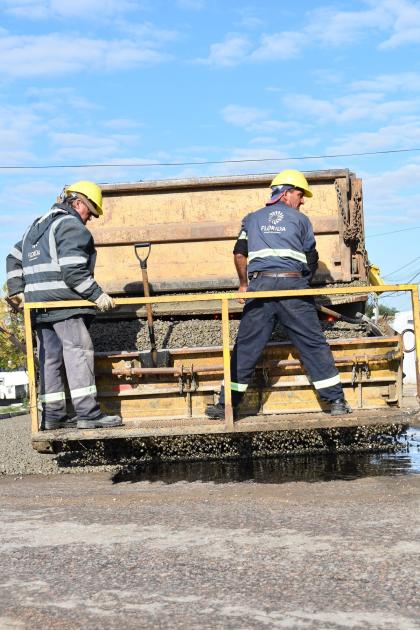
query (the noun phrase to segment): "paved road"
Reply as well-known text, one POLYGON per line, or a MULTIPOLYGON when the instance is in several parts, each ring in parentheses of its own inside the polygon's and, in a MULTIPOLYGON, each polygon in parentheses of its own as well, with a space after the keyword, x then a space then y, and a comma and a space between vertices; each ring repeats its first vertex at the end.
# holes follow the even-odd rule
POLYGON ((415 630, 420 628, 420 607, 418 591, 420 474, 370 477, 349 481, 271 484, 255 483, 209 483, 180 481, 172 484, 112 480, 110 473, 0 478, 0 628, 107 630, 117 628, 180 628, 241 629, 257 628, 415 630))

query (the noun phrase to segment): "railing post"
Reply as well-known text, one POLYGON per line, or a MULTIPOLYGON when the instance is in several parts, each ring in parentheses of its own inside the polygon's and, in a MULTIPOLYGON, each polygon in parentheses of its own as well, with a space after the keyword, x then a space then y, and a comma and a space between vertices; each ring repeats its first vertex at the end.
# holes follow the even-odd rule
POLYGON ((233 431, 233 416, 231 390, 230 354, 229 322, 229 316, 228 299, 223 297, 222 302, 222 331, 223 353, 224 375, 225 408, 225 419, 226 429, 229 431, 233 431))
POLYGON ((418 287, 414 286, 411 290, 414 329, 415 339, 416 354, 415 363, 416 373, 417 393, 417 398, 420 403, 420 325, 419 302, 419 296, 418 287))
POLYGON ((34 353, 32 334, 31 317, 31 311, 29 307, 25 305, 24 308, 24 317, 25 335, 27 359, 27 364, 29 384, 29 398, 31 422, 31 430, 32 434, 38 432, 39 428, 38 421, 38 414, 37 399, 35 370, 34 353))

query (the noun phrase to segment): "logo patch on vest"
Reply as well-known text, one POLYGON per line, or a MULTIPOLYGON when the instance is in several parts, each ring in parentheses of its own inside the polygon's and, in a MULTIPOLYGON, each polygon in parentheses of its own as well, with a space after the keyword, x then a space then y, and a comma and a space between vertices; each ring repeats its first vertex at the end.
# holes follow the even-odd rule
POLYGON ((269 213, 269 223, 276 225, 282 221, 284 217, 284 213, 280 210, 276 210, 269 213))
POLYGON ((36 258, 40 256, 41 253, 40 250, 36 249, 27 253, 29 259, 31 260, 36 258))
POLYGON ((269 225, 261 225, 261 231, 265 233, 277 233, 286 231, 286 226, 277 225, 283 220, 284 216, 283 212, 279 210, 275 210, 270 213, 268 217, 269 225))

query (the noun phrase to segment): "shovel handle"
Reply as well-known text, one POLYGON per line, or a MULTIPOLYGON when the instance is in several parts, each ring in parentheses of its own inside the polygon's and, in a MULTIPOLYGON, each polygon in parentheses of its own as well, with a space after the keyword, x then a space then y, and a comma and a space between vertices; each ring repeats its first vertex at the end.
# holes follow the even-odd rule
POLYGON ((360 319, 351 318, 344 315, 321 305, 317 305, 316 307, 319 312, 332 316, 336 319, 339 320, 343 321, 347 323, 355 324, 359 324, 360 323, 360 319))
POLYGON ((140 242, 142 243, 138 243, 134 244, 135 254, 140 263, 141 269, 146 269, 147 267, 147 260, 150 254, 151 248, 151 243, 149 242, 140 242), (148 248, 147 254, 146 255, 142 257, 139 252, 140 249, 145 249, 143 248, 148 248))
POLYGON ((341 314, 326 307, 321 305, 317 305, 316 308, 319 312, 332 316, 336 319, 339 320, 343 318, 341 314))

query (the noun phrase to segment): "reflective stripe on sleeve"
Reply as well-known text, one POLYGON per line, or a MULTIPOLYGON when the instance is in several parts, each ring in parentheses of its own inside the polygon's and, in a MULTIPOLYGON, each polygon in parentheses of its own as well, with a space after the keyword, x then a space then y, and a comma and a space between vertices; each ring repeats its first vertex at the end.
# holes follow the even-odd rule
POLYGON ((18 270, 11 271, 7 273, 7 278, 8 280, 13 278, 22 277, 23 275, 23 271, 22 269, 18 269, 18 270))
POLYGON ((336 385, 341 383, 340 377, 339 373, 333 377, 326 379, 318 381, 313 381, 313 384, 316 390, 320 389, 325 388, 336 385))
POLYGON ((291 258, 297 260, 306 264, 307 261, 306 256, 304 253, 289 249, 272 249, 269 248, 265 249, 249 252, 248 257, 249 262, 256 258, 278 257, 285 258, 291 258))
POLYGON ((97 389, 95 385, 94 385, 86 387, 72 390, 71 391, 71 397, 72 399, 79 398, 87 396, 92 396, 90 395, 96 396, 97 392, 97 389))
POLYGON ((86 290, 91 287, 94 283, 95 281, 93 277, 89 277, 89 278, 85 280, 73 289, 77 292, 80 293, 86 290))
POLYGON ((51 258, 54 262, 58 263, 57 247, 55 237, 55 233, 58 227, 63 221, 70 220, 78 220, 72 215, 66 215, 53 222, 50 229, 49 234, 49 253, 51 258))
POLYGON ((61 392, 57 392, 45 394, 41 394, 39 397, 40 402, 45 403, 50 403, 65 400, 65 392, 63 391, 61 392))
POLYGON ((51 215, 56 214, 67 214, 67 211, 54 207, 52 207, 49 211, 39 218, 37 222, 35 223, 39 224, 48 219, 51 215))
POLYGON ((23 271, 26 276, 31 274, 47 272, 52 271, 60 271, 60 266, 54 262, 49 263, 44 263, 37 265, 23 267, 23 271))
POLYGON ((10 252, 11 255, 17 259, 21 261, 22 259, 22 252, 21 252, 15 247, 13 247, 10 252))
POLYGON ((44 282, 29 284, 25 285, 25 292, 29 292, 49 290, 62 289, 68 289, 68 287, 64 281, 51 281, 49 282, 44 282))
POLYGON ((86 257, 80 256, 67 256, 69 257, 64 257, 59 259, 58 261, 60 266, 72 265, 77 264, 85 264, 89 261, 86 257))

